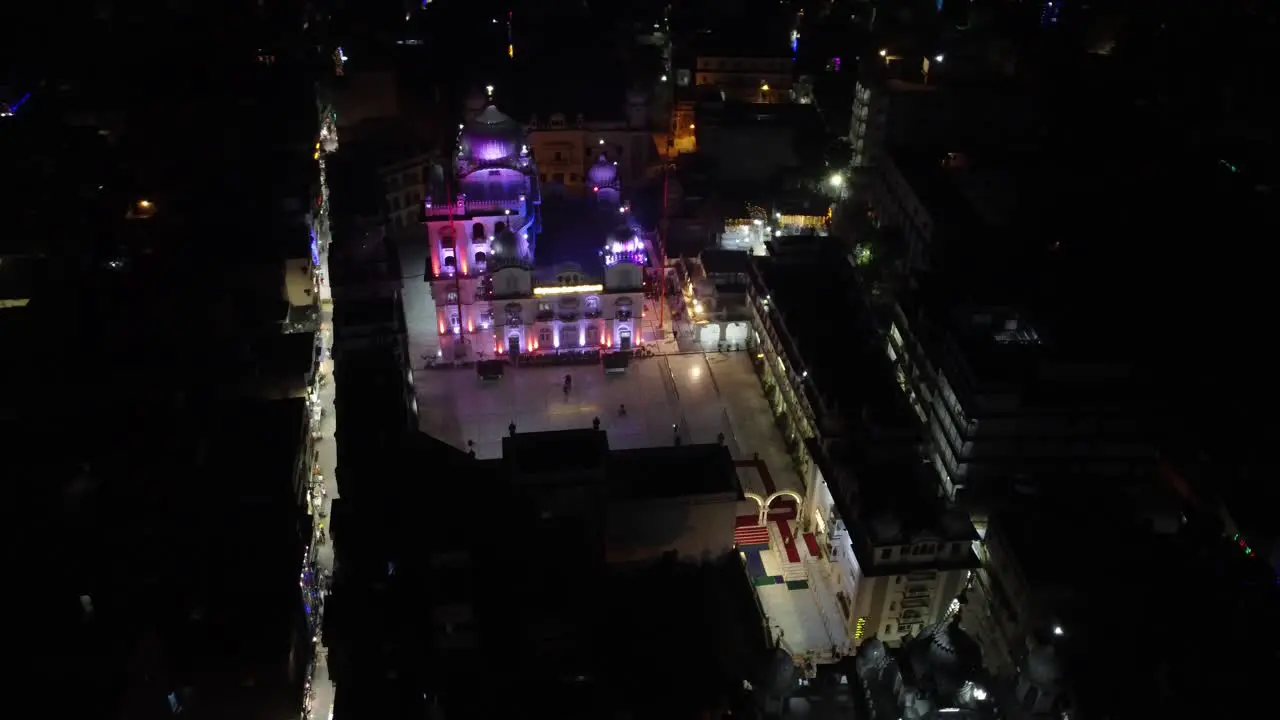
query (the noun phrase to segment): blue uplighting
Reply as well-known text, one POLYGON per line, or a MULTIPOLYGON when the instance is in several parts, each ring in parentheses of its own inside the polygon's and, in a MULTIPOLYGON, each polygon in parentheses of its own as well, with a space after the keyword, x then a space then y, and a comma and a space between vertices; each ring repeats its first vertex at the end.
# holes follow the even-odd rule
POLYGON ((16 101, 7 105, 3 106, 3 112, 0 112, 0 116, 11 116, 17 113, 18 111, 31 97, 30 93, 26 93, 16 101))

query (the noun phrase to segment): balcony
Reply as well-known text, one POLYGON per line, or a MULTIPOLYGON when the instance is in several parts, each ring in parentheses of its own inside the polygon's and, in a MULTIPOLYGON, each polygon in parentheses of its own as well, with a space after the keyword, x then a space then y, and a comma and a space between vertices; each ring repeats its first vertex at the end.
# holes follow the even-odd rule
POLYGON ((552 310, 539 310, 535 315, 535 319, 538 321, 549 321, 554 318, 555 314, 552 310))
POLYGON ((617 310, 614 318, 619 321, 627 321, 631 320, 633 314, 631 310, 626 310, 621 309, 617 310))
POLYGON ((597 319, 602 317, 602 311, 598 308, 588 308, 583 314, 584 319, 597 319))
POLYGON ((425 214, 429 217, 442 217, 450 215, 477 216, 489 215, 522 214, 525 210, 526 203, 524 197, 496 200, 469 200, 464 196, 459 196, 452 205, 444 204, 434 204, 429 199, 425 206, 425 214))
POLYGON ((557 313, 557 319, 563 322, 575 322, 578 320, 579 314, 577 310, 562 310, 557 313))
POLYGON ((508 315, 506 318, 506 326, 519 326, 523 325, 523 320, 521 316, 517 315, 508 315))

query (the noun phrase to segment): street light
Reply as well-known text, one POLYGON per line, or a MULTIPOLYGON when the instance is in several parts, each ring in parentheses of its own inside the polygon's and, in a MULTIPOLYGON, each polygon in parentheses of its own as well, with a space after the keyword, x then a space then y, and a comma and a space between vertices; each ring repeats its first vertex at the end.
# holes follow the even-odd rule
POLYGON ((491 85, 486 85, 485 89, 488 96, 492 97, 492 96, 494 92, 494 86, 490 84, 491 85))
POLYGON ((829 179, 830 184, 834 187, 839 188, 843 186, 844 178, 840 173, 834 173, 829 179))
POLYGON ((880 57, 887 57, 888 52, 887 49, 881 49, 879 52, 880 57))
POLYGON ((664 82, 664 83, 668 81, 668 77, 665 74, 660 77, 660 82, 664 82))
POLYGON ((942 63, 944 60, 944 56, 943 54, 939 54, 934 57, 934 61, 938 63, 942 63))

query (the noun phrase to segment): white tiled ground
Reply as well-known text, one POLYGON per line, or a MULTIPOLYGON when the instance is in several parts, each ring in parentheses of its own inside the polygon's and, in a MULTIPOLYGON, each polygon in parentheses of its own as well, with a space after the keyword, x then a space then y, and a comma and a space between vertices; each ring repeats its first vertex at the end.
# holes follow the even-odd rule
MULTIPOLYGON (((415 374, 421 430, 464 450, 468 440, 474 441, 478 459, 501 457, 501 441, 514 421, 518 433, 592 427, 593 418, 599 417, 613 449, 672 445, 674 440, 673 425, 681 423, 681 404, 664 379, 663 357, 633 361, 626 373, 606 376, 601 366, 509 367, 501 381, 482 381, 474 368, 423 370, 415 374), (562 391, 564 375, 573 375, 572 389, 567 397, 562 391), (626 416, 619 416, 619 405, 626 405, 626 416)), ((714 442, 718 426, 704 427, 694 424, 684 442, 714 442)))
POLYGON ((828 632, 816 603, 813 590, 793 590, 782 584, 755 587, 756 591, 773 630, 775 639, 781 636, 786 648, 795 656, 829 654, 833 645, 837 645, 828 632))
POLYGON ((758 454, 767 467, 776 489, 792 489, 802 492, 803 486, 773 420, 773 413, 764 397, 753 367, 745 351, 722 353, 696 353, 668 356, 677 389, 691 426, 695 428, 709 427, 710 437, 692 439, 699 442, 714 442, 717 432, 726 432, 726 440, 735 458, 746 459, 758 454))

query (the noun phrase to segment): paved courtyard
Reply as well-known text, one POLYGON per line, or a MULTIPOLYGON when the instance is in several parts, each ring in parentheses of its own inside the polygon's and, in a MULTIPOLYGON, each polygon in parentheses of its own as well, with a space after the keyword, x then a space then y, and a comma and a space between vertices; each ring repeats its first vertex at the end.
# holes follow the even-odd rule
MULTIPOLYGON (((501 457, 501 441, 513 421, 519 433, 591 427, 594 418, 599 417, 613 449, 672 445, 676 425, 684 443, 714 443, 722 433, 735 459, 752 458, 757 452, 773 478, 776 490, 803 488, 773 422, 772 415, 745 352, 657 356, 633 361, 626 373, 606 375, 600 366, 509 367, 504 377, 496 381, 481 381, 474 368, 424 370, 414 374, 420 417, 420 429, 463 450, 473 440, 478 459, 501 457), (574 378, 568 396, 563 393, 563 378, 567 373, 574 378), (621 404, 626 406, 626 416, 618 415, 621 404)), ((764 486, 749 490, 772 492, 764 486)))
MULTIPOLYGON (((515 423, 518 432, 533 432, 592 427, 593 418, 599 417, 612 448, 633 448, 671 445, 674 441, 673 425, 680 424, 681 406, 664 373, 660 357, 633 362, 625 374, 606 375, 600 366, 511 367, 500 381, 482 381, 474 368, 428 370, 415 375, 421 430, 464 450, 468 440, 474 441, 478 459, 501 457, 501 440, 508 432, 508 424, 515 423), (564 375, 573 375, 572 389, 567 395, 562 391, 564 375), (619 406, 626 406, 626 416, 619 416, 619 406)), ((715 438, 715 429, 697 429, 694 436, 715 438)))

